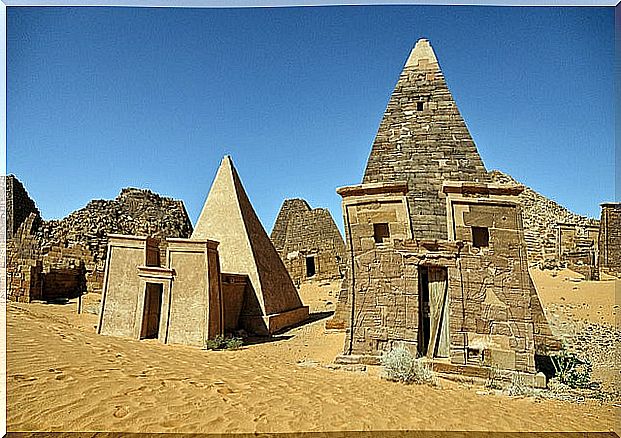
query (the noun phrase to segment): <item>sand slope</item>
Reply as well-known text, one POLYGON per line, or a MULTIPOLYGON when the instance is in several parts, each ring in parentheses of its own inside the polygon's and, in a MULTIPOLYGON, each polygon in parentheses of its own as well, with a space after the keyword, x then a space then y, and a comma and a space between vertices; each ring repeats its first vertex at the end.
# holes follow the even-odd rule
MULTIPOLYGON (((567 402, 477 394, 475 390, 447 381, 442 381, 443 389, 384 382, 373 373, 351 372, 324 368, 342 349, 344 333, 324 333, 324 319, 290 331, 271 342, 247 346, 239 351, 204 351, 188 347, 162 345, 154 341, 138 341, 97 335, 94 330, 98 316, 91 314, 76 315, 74 305, 17 304, 9 303, 7 318, 7 429, 13 431, 56 430, 162 432, 239 432, 369 430, 395 429, 541 431, 608 430, 613 427, 614 407, 593 402, 574 404, 567 402)), ((313 302, 311 310, 318 311, 331 307, 328 288, 314 288, 302 291, 303 300, 313 302)))

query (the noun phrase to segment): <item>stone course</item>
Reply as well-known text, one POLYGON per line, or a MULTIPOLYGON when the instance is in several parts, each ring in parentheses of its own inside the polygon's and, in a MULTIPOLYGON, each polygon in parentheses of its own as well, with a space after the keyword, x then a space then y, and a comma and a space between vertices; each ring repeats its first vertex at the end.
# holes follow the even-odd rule
POLYGON ((424 53, 420 50, 412 53, 399 78, 391 97, 374 141, 363 178, 362 184, 384 182, 407 181, 409 190, 407 194, 411 225, 417 239, 447 239, 445 199, 441 196, 443 180, 489 182, 489 177, 465 123, 453 99, 433 52, 424 53))

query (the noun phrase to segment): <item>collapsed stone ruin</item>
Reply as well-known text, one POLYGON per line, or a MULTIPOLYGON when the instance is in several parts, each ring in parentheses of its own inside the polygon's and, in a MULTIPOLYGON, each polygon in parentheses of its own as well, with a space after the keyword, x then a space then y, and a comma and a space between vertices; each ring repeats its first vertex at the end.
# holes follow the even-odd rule
POLYGON ((58 298, 71 298, 89 292, 101 293, 102 289, 108 239, 107 233, 142 233, 157 237, 190 237, 192 226, 182 201, 175 200, 157 195, 148 190, 124 188, 115 200, 93 200, 86 206, 61 220, 43 220, 34 202, 16 177, 11 175, 2 179, 6 184, 7 262, 7 294, 9 300, 28 302, 34 300, 48 300, 58 298))
POLYGON ((276 220, 270 237, 294 282, 299 285, 302 281, 311 280, 337 280, 342 278, 345 267, 345 246, 341 235, 329 211, 323 208, 312 209, 304 199, 286 199, 283 203, 276 220))
POLYGON ((529 376, 532 383, 542 384, 541 377, 535 378, 537 370, 535 356, 560 347, 549 328, 536 290, 528 272, 527 252, 519 196, 525 187, 514 184, 496 184, 492 182, 448 88, 432 48, 426 39, 417 42, 406 63, 391 97, 371 150, 362 184, 340 188, 336 191, 342 198, 346 234, 348 270, 335 315, 326 327, 347 329, 344 353, 338 360, 346 362, 374 362, 382 354, 399 345, 432 360, 437 370, 477 375, 492 367, 529 376))
MULTIPOLYGON (((598 239, 600 224, 598 220, 575 214, 552 200, 540 194, 526 186, 523 192, 518 195, 522 208, 524 235, 527 247, 529 265, 545 269, 555 269, 563 267, 567 267, 584 275, 587 280, 598 280, 598 239)), ((494 169, 489 173, 492 181, 499 184, 519 184, 514 178, 494 169)))
POLYGON ((231 159, 227 155, 221 163, 194 231, 189 239, 169 238, 165 240, 165 257, 160 258, 162 241, 145 236, 111 235, 109 245, 98 333, 139 339, 155 338, 164 343, 203 346, 206 340, 239 329, 259 335, 268 335, 306 320, 309 314, 308 306, 304 306, 287 271, 254 211, 231 159))

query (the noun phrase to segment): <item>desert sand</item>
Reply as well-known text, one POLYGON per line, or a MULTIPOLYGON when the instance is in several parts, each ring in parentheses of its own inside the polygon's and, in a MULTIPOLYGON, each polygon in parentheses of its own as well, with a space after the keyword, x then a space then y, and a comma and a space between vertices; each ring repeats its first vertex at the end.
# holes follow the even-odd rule
MULTIPOLYGON (((325 332, 323 319, 290 330, 266 342, 246 345, 239 351, 207 351, 191 347, 163 345, 151 340, 141 341, 96 335, 97 314, 89 313, 76 314, 75 302, 64 305, 8 303, 7 308, 7 430, 13 431, 240 432, 270 432, 414 429, 421 430, 560 431, 607 431, 614 428, 616 406, 593 401, 579 403, 484 394, 476 387, 441 379, 439 388, 382 381, 375 366, 363 372, 326 368, 343 348, 343 332, 325 332)), ((564 297, 569 302, 589 301, 589 313, 581 316, 598 318, 599 304, 612 312, 614 304, 614 282, 593 284, 593 291, 571 289, 551 287, 564 281, 562 273, 554 277, 544 272, 535 274, 544 305, 564 297)), ((334 310, 337 284, 304 284, 301 289, 302 298, 314 314, 334 310)))

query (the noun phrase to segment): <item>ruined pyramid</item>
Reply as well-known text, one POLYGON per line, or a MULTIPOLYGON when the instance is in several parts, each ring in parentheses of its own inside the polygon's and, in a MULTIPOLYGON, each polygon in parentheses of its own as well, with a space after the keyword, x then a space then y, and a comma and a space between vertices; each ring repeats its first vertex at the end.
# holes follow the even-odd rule
POLYGON ((243 187, 239 176, 230 157, 225 155, 218 170, 191 238, 195 240, 208 239, 220 242, 218 248, 222 272, 248 275, 249 281, 246 288, 244 303, 240 317, 242 325, 258 334, 272 333, 305 320, 308 316, 308 307, 303 305, 297 290, 277 252, 257 216, 243 187))
POLYGON ((408 206, 415 238, 446 239, 447 235, 445 199, 442 194, 442 181, 470 181, 489 182, 489 177, 466 125, 448 88, 434 52, 428 40, 420 39, 412 50, 391 96, 374 141, 362 183, 373 183, 402 181, 408 183, 408 206))

